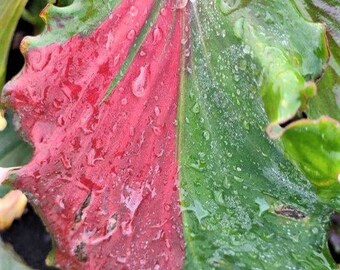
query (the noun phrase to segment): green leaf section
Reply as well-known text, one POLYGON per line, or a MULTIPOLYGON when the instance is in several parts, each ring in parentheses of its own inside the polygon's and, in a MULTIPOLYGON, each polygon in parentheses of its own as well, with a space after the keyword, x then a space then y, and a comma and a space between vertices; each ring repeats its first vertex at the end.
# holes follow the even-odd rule
MULTIPOLYGON (((279 1, 270 1, 264 5, 262 1, 258 1, 252 5, 253 7, 240 10, 229 15, 230 19, 234 21, 234 33, 238 37, 248 46, 263 68, 262 74, 263 78, 262 96, 265 104, 265 108, 270 121, 275 124, 284 122, 290 119, 301 109, 306 107, 307 99, 315 94, 317 88, 312 80, 319 76, 328 58, 328 53, 324 25, 309 22, 297 14, 297 10, 295 6, 287 3, 285 8, 279 1), (299 31, 292 31, 292 29, 299 29, 299 31)), ((222 11, 225 9, 221 6, 222 11)))
POLYGON ((0 1, 0 60, 0 90, 5 82, 6 70, 8 55, 8 53, 15 28, 27 1, 28 0, 8 0, 4 1, 0 1))
POLYGON ((301 171, 285 157, 279 144, 268 139, 263 132, 268 120, 259 92, 263 92, 265 102, 274 102, 265 107, 271 121, 279 122, 295 113, 305 103, 306 83, 320 73, 325 61, 324 40, 321 26, 304 20, 292 1, 196 1, 191 3, 191 32, 182 50, 192 49, 190 55, 183 58, 182 82, 179 109, 179 151, 181 199, 187 257, 185 269, 337 269, 328 252, 326 240, 329 215, 332 211, 328 206, 321 203, 309 181, 301 171), (285 102, 295 104, 284 114, 280 111, 285 102))
MULTIPOLYGON (((87 1, 79 0, 74 0, 72 4, 63 7, 59 7, 49 4, 45 8, 40 15, 47 25, 43 33, 38 36, 26 38, 22 48, 23 52, 29 47, 39 47, 48 45, 55 42, 55 37, 57 36, 60 43, 64 42, 71 37, 78 34, 85 35, 89 33, 102 22, 121 1, 121 0, 100 1, 92 0, 87 1)), ((67 1, 62 1, 62 4, 66 4, 70 2, 69 0, 67 1)))
POLYGON ((336 1, 330 1, 317 0, 301 2, 298 6, 300 12, 306 19, 318 21, 326 24, 328 34, 330 57, 329 62, 323 73, 321 78, 317 81, 317 95, 310 100, 307 112, 309 119, 321 119, 319 120, 302 120, 294 123, 279 132, 282 136, 286 152, 303 170, 316 188, 321 198, 327 203, 338 209, 340 208, 340 186, 339 182, 340 162, 340 153, 339 149, 340 135, 340 124, 335 120, 340 120, 340 22, 339 20, 340 2, 336 1))
POLYGON ((302 168, 306 172, 307 176, 319 190, 320 195, 324 200, 332 203, 338 209, 340 209, 340 183, 340 124, 330 118, 324 117, 317 121, 302 120, 290 125, 288 129, 283 133, 282 139, 286 150, 290 155, 302 168))
POLYGON ((309 12, 314 20, 322 22, 326 24, 328 30, 329 48, 331 55, 328 65, 321 79, 317 82, 318 90, 318 94, 313 98, 311 100, 308 113, 312 118, 316 119, 323 115, 327 115, 337 120, 340 120, 340 19, 339 15, 340 9, 340 1, 332 1, 316 0, 314 1, 306 1, 305 5, 307 6, 309 12))
MULTIPOLYGON (((7 128, 0 133, 0 167, 9 167, 20 166, 25 164, 31 159, 33 152, 33 148, 29 144, 22 140, 22 139, 15 131, 13 124, 13 117, 11 113, 8 113, 6 117, 8 124, 7 128)), ((2 198, 11 188, 7 185, 0 185, 0 198, 2 198)))
POLYGON ((1 264, 0 265, 0 269, 7 270, 28 270, 32 269, 30 268, 23 263, 20 258, 14 255, 15 254, 13 250, 7 245, 6 245, 0 240, 0 260, 1 264))

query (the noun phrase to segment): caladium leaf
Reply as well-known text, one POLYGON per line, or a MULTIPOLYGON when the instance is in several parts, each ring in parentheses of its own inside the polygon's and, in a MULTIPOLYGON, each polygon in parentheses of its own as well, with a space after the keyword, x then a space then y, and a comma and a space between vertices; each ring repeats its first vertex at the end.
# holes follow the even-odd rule
POLYGON ((285 132, 283 136, 283 141, 286 149, 303 168, 309 178, 313 181, 315 185, 319 187, 321 195, 326 201, 336 200, 333 202, 338 209, 339 207, 339 202, 340 184, 339 186, 340 176, 340 124, 334 120, 324 117, 317 121, 299 121, 291 125, 285 132))
POLYGON ((324 22, 328 29, 329 45, 331 56, 329 63, 322 77, 318 82, 318 95, 311 99, 311 102, 308 114, 315 119, 323 115, 327 115, 338 120, 340 119, 340 52, 339 48, 340 44, 340 24, 339 17, 340 3, 337 1, 330 1, 316 0, 314 1, 305 1, 305 4, 308 8, 310 15, 306 15, 311 19, 312 18, 321 22, 324 22))
POLYGON ((283 135, 285 149, 289 156, 294 158, 312 181, 321 196, 325 202, 333 204, 334 207, 339 208, 339 200, 338 183, 340 175, 339 159, 340 151, 338 143, 340 139, 340 123, 336 120, 340 120, 340 104, 339 100, 340 74, 340 60, 339 49, 340 41, 339 37, 340 31, 339 16, 337 16, 340 6, 337 1, 328 1, 316 0, 312 1, 300 2, 299 11, 307 20, 317 20, 324 23, 327 28, 328 40, 330 55, 329 63, 323 72, 322 77, 317 80, 317 88, 318 94, 311 98, 307 112, 308 117, 315 120, 302 120, 289 125, 284 129, 277 129, 277 135, 283 135), (308 13, 303 9, 307 7, 308 13))
POLYGON ((331 208, 321 203, 310 183, 301 171, 283 155, 280 144, 269 140, 263 131, 270 121, 273 127, 287 120, 305 108, 308 97, 315 93, 314 79, 321 74, 328 58, 324 28, 319 24, 307 21, 293 1, 127 1, 77 1, 65 8, 47 7, 42 14, 47 22, 46 32, 41 37, 25 39, 22 46, 27 62, 20 76, 6 85, 4 101, 15 109, 21 120, 22 133, 36 146, 33 160, 18 172, 17 186, 27 193, 54 237, 56 245, 56 264, 66 269, 194 269, 273 269, 336 269, 326 247, 326 231, 331 208))

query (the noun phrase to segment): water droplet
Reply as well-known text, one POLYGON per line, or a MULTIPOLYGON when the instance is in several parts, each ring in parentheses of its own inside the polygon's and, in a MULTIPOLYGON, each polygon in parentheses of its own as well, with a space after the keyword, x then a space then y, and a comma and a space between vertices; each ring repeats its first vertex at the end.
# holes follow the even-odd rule
POLYGON ((153 32, 153 43, 156 44, 160 41, 161 41, 163 35, 161 29, 158 27, 156 27, 153 32))
POLYGON ((274 20, 270 13, 267 11, 266 10, 266 14, 264 19, 266 23, 270 24, 274 22, 274 20))
POLYGON ((61 115, 60 115, 57 120, 58 127, 59 126, 64 126, 65 122, 64 117, 61 115))
POLYGON ((206 141, 210 140, 210 135, 209 131, 204 131, 203 133, 203 137, 204 137, 206 141))
POLYGON ((200 110, 199 109, 199 104, 197 103, 196 102, 192 109, 192 111, 193 113, 198 114, 200 110))
POLYGON ((223 193, 221 191, 217 190, 215 190, 214 193, 214 197, 217 204, 221 206, 225 206, 225 202, 224 200, 223 193))
POLYGON ((177 9, 181 9, 185 8, 188 2, 188 0, 177 0, 176 3, 175 8, 177 9))
POLYGON ((60 160, 61 160, 63 165, 66 170, 68 170, 72 168, 72 166, 71 162, 69 158, 63 154, 61 154, 61 156, 60 160))
POLYGON ((248 123, 245 119, 243 122, 243 127, 247 130, 249 130, 249 121, 248 123))
POLYGON ((241 0, 219 0, 219 5, 220 9, 224 14, 228 14, 236 9, 240 6, 241 2, 241 0))
POLYGON ((121 104, 124 106, 125 104, 126 106, 128 102, 127 98, 122 98, 121 100, 121 104))
POLYGON ((159 116, 161 112, 160 108, 157 106, 156 105, 154 111, 156 116, 159 116))
POLYGON ((138 15, 138 10, 135 6, 131 6, 129 12, 132 17, 134 17, 138 15))
POLYGON ((163 16, 167 15, 165 14, 167 13, 165 8, 162 8, 161 11, 161 15, 163 16))
POLYGON ((120 58, 120 54, 119 54, 115 56, 113 65, 116 66, 117 66, 117 65, 119 62, 120 58))
POLYGON ((123 256, 118 256, 117 258, 117 262, 123 264, 125 264, 127 262, 127 258, 123 256))
POLYGON ((251 50, 250 46, 249 45, 245 45, 243 48, 243 52, 246 54, 250 54, 251 50))
POLYGON ((202 219, 208 216, 209 216, 209 212, 203 208, 202 204, 197 200, 195 200, 194 203, 187 208, 184 208, 184 210, 186 210, 193 211, 200 224, 202 220, 202 219))
POLYGON ((164 207, 165 211, 169 212, 171 208, 172 207, 168 204, 165 204, 164 207))
POLYGON ((132 137, 134 136, 135 132, 135 131, 134 127, 130 127, 129 130, 129 136, 132 137))
POLYGON ((241 178, 237 176, 234 176, 234 178, 237 182, 242 183, 244 180, 241 178))
POLYGON ((317 234, 319 231, 317 227, 313 227, 315 228, 312 228, 312 232, 313 234, 317 234))
POLYGON ((187 43, 188 39, 186 38, 182 38, 181 40, 181 44, 184 45, 187 43))
POLYGON ((265 199, 261 198, 256 198, 255 200, 255 204, 256 202, 259 206, 259 216, 261 216, 263 212, 267 211, 270 208, 269 205, 265 199))
POLYGON ((146 81, 148 65, 144 66, 143 65, 140 69, 140 72, 136 79, 132 82, 132 90, 133 94, 137 97, 142 97, 145 95, 146 91, 145 87, 146 83, 146 81))
POLYGON ((227 189, 229 189, 231 186, 229 179, 226 177, 225 177, 223 182, 223 186, 227 189))
POLYGON ((247 63, 246 60, 242 59, 240 62, 239 66, 240 70, 245 71, 247 67, 247 63))
POLYGON ((132 29, 132 30, 129 31, 126 37, 129 41, 130 40, 134 39, 135 35, 136 35, 136 31, 132 29))
POLYGON ((152 129, 155 135, 159 136, 162 132, 161 128, 156 126, 153 126, 152 129))
POLYGON ((244 18, 242 17, 240 18, 235 22, 233 30, 236 37, 240 38, 240 40, 243 36, 244 32, 244 18))

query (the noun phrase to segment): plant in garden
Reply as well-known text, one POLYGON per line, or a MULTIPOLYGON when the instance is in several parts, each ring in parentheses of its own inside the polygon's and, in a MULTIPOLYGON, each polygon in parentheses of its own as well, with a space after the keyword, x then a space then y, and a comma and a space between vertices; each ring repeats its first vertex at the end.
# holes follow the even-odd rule
POLYGON ((207 1, 144 1, 113 0, 105 1, 76 0, 66 7, 47 6, 41 14, 48 25, 41 36, 24 38, 21 48, 27 62, 19 75, 5 86, 2 96, 3 106, 15 111, 22 135, 35 147, 31 162, 12 174, 10 184, 24 192, 43 220, 54 239, 55 246, 49 257, 49 263, 65 269, 337 269, 327 247, 327 232, 330 214, 339 209, 340 141, 339 116, 340 58, 339 53, 340 31, 338 11, 340 7, 336 1, 229 1, 225 0, 207 1))

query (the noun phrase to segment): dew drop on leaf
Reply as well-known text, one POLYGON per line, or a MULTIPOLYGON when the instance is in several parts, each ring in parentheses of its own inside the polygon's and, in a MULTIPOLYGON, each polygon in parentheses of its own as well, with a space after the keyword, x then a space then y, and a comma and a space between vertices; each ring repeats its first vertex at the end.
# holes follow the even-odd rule
POLYGON ((133 17, 137 16, 139 11, 137 10, 139 9, 134 6, 131 6, 129 12, 132 17, 133 17))
POLYGON ((220 9, 224 14, 228 14, 239 7, 241 3, 241 0, 219 0, 219 5, 220 9))
POLYGON ((148 65, 145 66, 143 66, 140 68, 140 72, 136 79, 132 82, 132 90, 133 94, 137 97, 143 97, 146 93, 145 85, 146 86, 147 73, 148 65))
POLYGON ((135 38, 136 32, 136 31, 132 29, 133 30, 130 30, 127 34, 126 38, 129 40, 131 40, 135 38))

